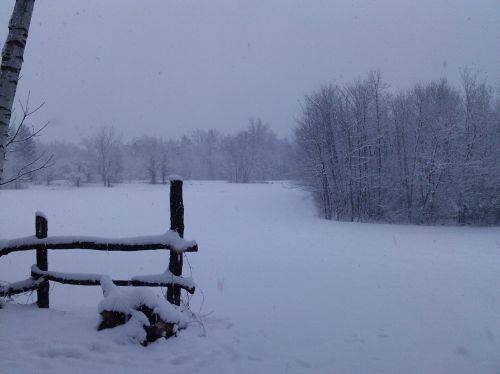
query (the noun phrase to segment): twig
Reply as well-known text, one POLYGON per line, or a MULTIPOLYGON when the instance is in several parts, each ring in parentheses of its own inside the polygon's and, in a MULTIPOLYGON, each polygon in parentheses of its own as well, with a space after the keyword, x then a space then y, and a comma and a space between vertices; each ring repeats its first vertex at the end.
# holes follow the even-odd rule
POLYGON ((16 176, 6 181, 4 181, 0 182, 0 186, 5 185, 9 183, 11 183, 27 175, 29 175, 36 172, 51 166, 50 163, 54 155, 50 155, 48 159, 40 166, 30 170, 22 171, 33 165, 40 160, 43 156, 43 153, 42 156, 41 156, 36 159, 25 165, 20 169, 19 170, 16 176))

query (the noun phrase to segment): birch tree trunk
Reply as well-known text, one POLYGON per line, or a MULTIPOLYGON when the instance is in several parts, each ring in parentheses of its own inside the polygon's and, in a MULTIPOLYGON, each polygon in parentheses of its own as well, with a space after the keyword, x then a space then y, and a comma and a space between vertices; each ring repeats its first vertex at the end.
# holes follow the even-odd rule
POLYGON ((8 130, 18 81, 23 61, 23 56, 26 43, 35 0, 16 0, 15 6, 9 24, 9 32, 2 53, 2 59, 0 69, 0 184, 2 179, 6 150, 6 146, 8 139, 8 130))

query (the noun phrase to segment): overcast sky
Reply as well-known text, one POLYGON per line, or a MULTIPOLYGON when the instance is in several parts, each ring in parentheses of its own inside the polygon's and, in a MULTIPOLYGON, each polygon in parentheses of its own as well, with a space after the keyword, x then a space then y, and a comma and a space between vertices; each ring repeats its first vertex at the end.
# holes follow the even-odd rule
MULTIPOLYGON (((494 85, 500 80, 500 0, 324 0, 237 0, 36 0, 18 95, 22 100, 30 89, 33 103, 47 102, 36 121, 51 120, 51 126, 44 136, 45 140, 62 139, 76 141, 101 125, 115 125, 128 138, 147 133, 175 137, 199 128, 216 128, 224 132, 242 129, 251 116, 260 117, 282 136, 290 136, 301 98, 323 82, 348 80, 364 75, 372 68, 380 68, 389 84, 396 88, 443 76, 455 82, 460 68, 467 65, 477 67, 494 85)), ((4 41, 14 0, 0 0, 0 40, 4 41)))

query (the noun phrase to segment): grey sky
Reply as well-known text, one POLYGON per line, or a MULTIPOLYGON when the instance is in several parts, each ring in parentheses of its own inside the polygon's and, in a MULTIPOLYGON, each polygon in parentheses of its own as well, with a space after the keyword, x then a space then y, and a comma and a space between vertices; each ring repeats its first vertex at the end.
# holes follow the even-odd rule
MULTIPOLYGON (((380 68, 391 87, 405 87, 412 83, 442 76, 456 82, 460 66, 471 65, 483 72, 493 85, 500 77, 500 0, 367 0, 363 1, 279 0, 240 1, 232 0, 37 0, 17 98, 23 99, 30 89, 33 103, 45 101, 46 105, 36 120, 51 120, 51 126, 44 136, 47 140, 61 138, 76 141, 102 124, 115 125, 128 138, 145 133, 168 136, 178 136, 198 128, 215 128, 227 132, 243 128, 251 116, 262 117, 279 135, 289 135, 303 95, 324 82, 333 80, 344 81, 363 75, 370 69, 380 68)), ((0 41, 4 41, 14 0, 0 0, 0 41)))

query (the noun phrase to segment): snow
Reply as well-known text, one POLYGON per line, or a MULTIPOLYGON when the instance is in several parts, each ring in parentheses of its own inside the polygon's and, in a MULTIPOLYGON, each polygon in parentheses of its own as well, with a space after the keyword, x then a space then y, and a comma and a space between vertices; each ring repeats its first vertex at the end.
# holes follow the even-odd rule
MULTIPOLYGON (((197 238, 201 252, 185 255, 183 275, 196 277, 197 289, 190 302, 191 309, 199 314, 201 320, 192 322, 174 338, 158 341, 145 348, 123 339, 125 329, 96 331, 99 318, 96 308, 102 297, 101 288, 70 286, 51 283, 51 310, 39 310, 31 306, 9 305, 0 310, 0 373, 66 373, 70 366, 73 373, 155 373, 159 371, 184 373, 500 373, 500 296, 500 228, 445 227, 329 222, 317 218, 308 194, 285 183, 240 185, 220 182, 185 182, 183 186, 187 237, 197 238)), ((0 215, 0 238, 24 236, 33 232, 33 214, 38 208, 48 214, 50 235, 80 234, 120 237, 163 232, 169 221, 168 187, 131 184, 108 189, 92 186, 79 189, 35 187, 19 191, 0 191, 0 205, 9 215, 0 215)), ((106 274, 113 278, 126 279, 136 273, 161 274, 168 264, 168 251, 124 252, 76 251, 48 251, 49 269, 106 274)), ((0 280, 11 282, 26 278, 35 259, 35 251, 13 253, 0 258, 0 280)), ((15 299, 34 301, 33 294, 15 299)))
POLYGON ((167 177, 167 180, 172 181, 177 181, 175 180, 182 181, 183 181, 183 177, 179 175, 175 174, 172 174, 167 177))
POLYGON ((28 289, 34 286, 43 281, 43 279, 36 280, 32 278, 27 278, 27 279, 20 281, 10 283, 0 284, 0 295, 5 294, 9 294, 13 292, 16 292, 16 290, 23 290, 28 289))
POLYGON ((146 332, 143 326, 147 326, 149 322, 147 318, 143 313, 136 311, 130 311, 131 315, 131 319, 123 325, 116 327, 117 331, 115 331, 115 339, 116 343, 125 342, 129 339, 132 343, 139 344, 146 340, 146 332), (119 334, 123 334, 123 338, 118 338, 119 334))
POLYGON ((38 211, 35 212, 35 216, 37 216, 43 218, 47 220, 47 217, 44 212, 38 211))
POLYGON ((154 235, 119 238, 108 238, 93 236, 78 236, 74 235, 56 236, 51 236, 46 238, 40 239, 33 235, 25 237, 9 240, 5 240, 0 241, 0 257, 2 254, 2 249, 33 245, 42 245, 51 246, 72 243, 93 243, 97 245, 105 245, 122 244, 132 246, 150 245, 159 244, 167 245, 177 252, 184 252, 197 245, 196 241, 188 241, 181 238, 177 232, 169 229, 167 232, 161 235, 154 235))
POLYGON ((133 276, 131 279, 133 280, 150 283, 163 283, 174 282, 179 285, 183 286, 190 289, 195 288, 196 285, 191 277, 181 277, 177 276, 172 273, 167 269, 166 271, 160 274, 148 275, 133 276))
POLYGON ((88 280, 89 281, 99 282, 102 277, 102 274, 82 273, 67 273, 52 271, 44 271, 39 268, 36 264, 31 266, 31 273, 39 275, 48 275, 65 280, 84 281, 88 280))

